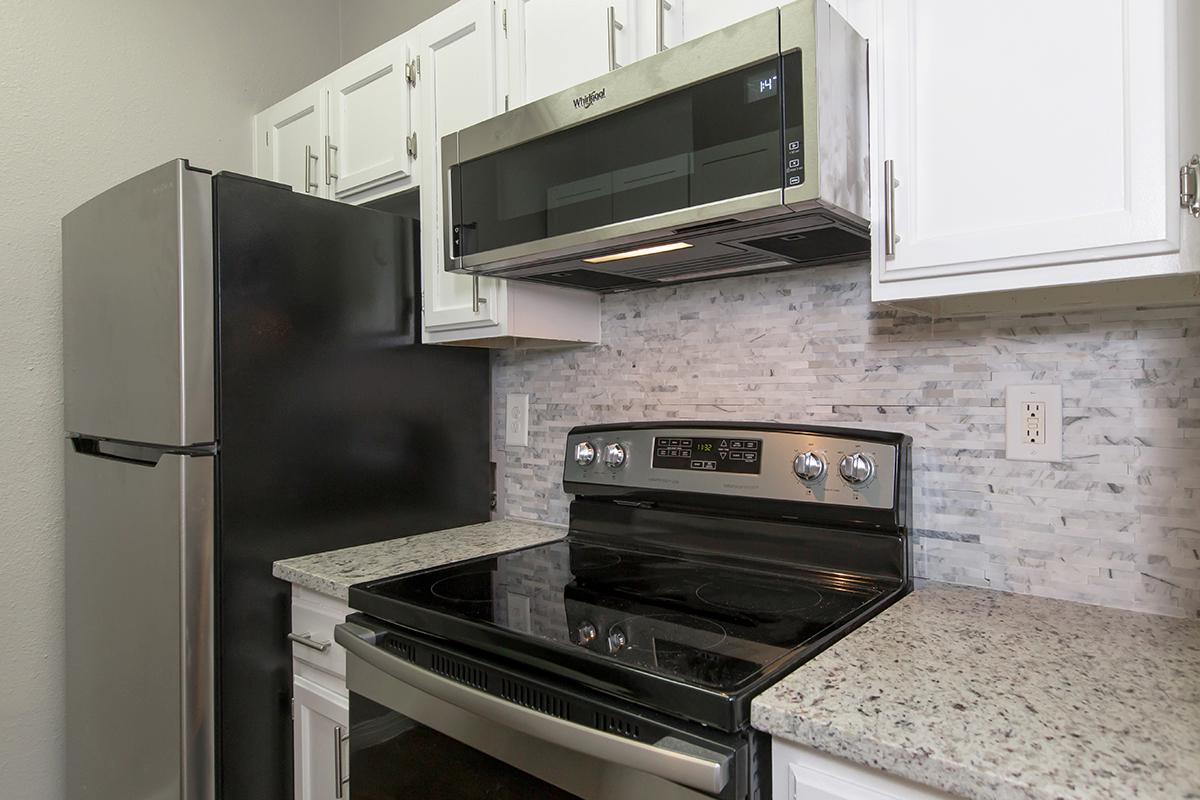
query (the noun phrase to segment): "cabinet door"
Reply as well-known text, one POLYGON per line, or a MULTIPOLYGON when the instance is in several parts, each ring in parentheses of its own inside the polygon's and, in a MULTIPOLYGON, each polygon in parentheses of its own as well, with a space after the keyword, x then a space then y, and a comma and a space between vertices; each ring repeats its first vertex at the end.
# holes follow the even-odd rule
POLYGON ((501 111, 497 85, 496 12, 492 0, 462 0, 420 26, 422 64, 419 91, 421 110, 421 237, 422 285, 425 328, 433 330, 498 325, 503 317, 502 291, 498 280, 447 273, 444 267, 444 235, 443 172, 440 148, 441 136, 486 119, 501 111))
POLYGON ((350 796, 348 785, 349 745, 349 709, 348 700, 302 677, 295 677, 293 684, 293 735, 295 782, 294 790, 295 800, 333 800, 350 796))
POLYGON ((674 44, 673 38, 680 29, 682 41, 689 41, 779 6, 782 0, 740 0, 733 2, 726 0, 670 0, 664 10, 666 21, 666 46, 674 44))
MULTIPOLYGON (((882 129, 873 148, 875 275, 882 282, 1170 252, 1178 248, 1178 214, 1172 210, 1168 180, 1176 171, 1176 107, 1168 98, 1174 74, 1172 0, 1144 0, 1132 5, 1122 0, 1014 0, 1001 4, 960 3, 955 0, 889 0, 878 5, 878 35, 873 43, 883 80, 872 87, 876 111, 882 111, 882 129), (885 252, 888 205, 894 212, 893 254, 885 252), (890 195, 881 175, 888 160, 895 173, 890 195)), ((1075 268, 1086 281, 1087 264, 1075 268)))
POLYGON ((409 139, 413 129, 411 121, 411 90, 404 67, 411 56, 407 40, 395 39, 340 68, 328 78, 329 137, 322 180, 330 189, 332 196, 340 199, 368 187, 409 177, 413 171, 409 139))
POLYGON ((777 800, 955 800, 952 796, 932 787, 925 786, 863 765, 838 758, 810 748, 772 738, 772 796, 777 800))
POLYGON ((597 77, 616 67, 630 63, 638 58, 635 0, 511 0, 509 7, 510 85, 510 106, 530 102, 597 77))
POLYGON ((291 186, 295 190, 326 196, 322 171, 324 167, 323 148, 323 93, 320 85, 313 85, 265 110, 256 117, 256 176, 291 186))

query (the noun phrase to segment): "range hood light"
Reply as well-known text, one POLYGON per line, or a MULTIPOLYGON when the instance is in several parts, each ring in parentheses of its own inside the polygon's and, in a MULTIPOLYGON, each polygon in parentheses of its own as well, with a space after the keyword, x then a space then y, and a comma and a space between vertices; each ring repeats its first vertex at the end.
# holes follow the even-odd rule
POLYGON ((673 251, 692 247, 694 245, 684 242, 677 242, 667 244, 651 246, 597 257, 581 259, 587 263, 598 264, 673 251))

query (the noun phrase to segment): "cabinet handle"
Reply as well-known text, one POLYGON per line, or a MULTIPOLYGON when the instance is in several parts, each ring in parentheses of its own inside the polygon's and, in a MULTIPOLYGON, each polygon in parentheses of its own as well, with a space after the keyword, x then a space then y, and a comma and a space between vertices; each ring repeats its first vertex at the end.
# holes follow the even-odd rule
POLYGON ((334 169, 334 154, 339 152, 338 146, 332 144, 330 138, 327 134, 325 137, 325 182, 327 186, 330 185, 332 180, 340 178, 339 174, 334 169))
POLYGON ((884 222, 885 256, 890 258, 895 256, 895 246, 899 239, 895 234, 895 188, 900 184, 894 178, 894 168, 893 161, 889 159, 884 161, 884 222))
POLYGON ((487 299, 480 296, 479 285, 479 275, 473 275, 472 294, 472 307, 473 313, 478 313, 481 306, 487 304, 487 299))
POLYGON ((287 636, 288 640, 295 643, 322 653, 329 651, 331 645, 330 641, 320 642, 312 639, 309 633, 298 634, 290 632, 287 636))
POLYGON ((318 156, 313 154, 311 145, 306 145, 305 152, 305 193, 311 193, 319 188, 318 183, 312 178, 312 162, 318 160, 318 156))
POLYGON ((623 25, 616 20, 615 7, 609 6, 607 10, 608 42, 608 48, 609 70, 612 71, 621 66, 617 61, 616 54, 616 33, 623 29, 623 25))
POLYGON ((657 10, 655 20, 655 51, 660 53, 667 49, 665 42, 665 12, 671 10, 672 4, 667 0, 657 0, 657 10))
POLYGON ((334 797, 338 800, 345 797, 344 788, 350 779, 345 774, 345 767, 343 753, 343 746, 348 739, 342 726, 334 726, 334 741, 335 747, 334 766, 335 778, 334 797))

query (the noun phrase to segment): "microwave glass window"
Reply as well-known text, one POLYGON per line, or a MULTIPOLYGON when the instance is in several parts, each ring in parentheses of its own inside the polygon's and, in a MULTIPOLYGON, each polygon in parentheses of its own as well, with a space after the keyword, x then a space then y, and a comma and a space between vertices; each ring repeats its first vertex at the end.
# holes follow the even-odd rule
POLYGON ((457 225, 458 255, 487 251, 647 216, 780 188, 783 177, 783 91, 781 71, 788 60, 800 60, 798 52, 747 67, 635 106, 451 168, 457 225))

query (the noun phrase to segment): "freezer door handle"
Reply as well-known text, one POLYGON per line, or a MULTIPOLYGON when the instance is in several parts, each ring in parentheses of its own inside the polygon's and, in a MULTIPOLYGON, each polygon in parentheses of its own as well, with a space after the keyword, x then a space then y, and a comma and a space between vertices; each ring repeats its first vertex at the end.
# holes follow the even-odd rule
MULTIPOLYGON (((713 794, 721 792, 729 781, 731 765, 730 755, 708 750, 668 736, 654 744, 639 742, 532 710, 427 671, 377 646, 377 632, 352 622, 345 622, 335 627, 335 640, 351 654, 398 681, 507 728, 604 760, 642 771, 688 787, 713 794)), ((353 684, 353 671, 348 676, 353 684)))
POLYGON ((105 458, 131 464, 153 468, 158 464, 163 455, 172 454, 190 456, 212 456, 216 451, 215 445, 202 445, 191 447, 160 447, 88 436, 72 435, 69 438, 75 453, 101 458, 105 458))

